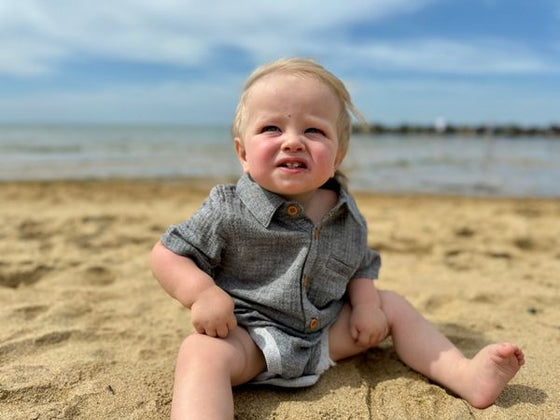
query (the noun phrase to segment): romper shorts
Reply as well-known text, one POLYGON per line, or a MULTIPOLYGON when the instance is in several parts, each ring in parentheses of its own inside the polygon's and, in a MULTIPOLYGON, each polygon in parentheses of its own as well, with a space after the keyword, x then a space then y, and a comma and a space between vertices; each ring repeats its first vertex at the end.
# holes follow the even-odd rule
POLYGON ((321 374, 335 364, 329 357, 328 327, 310 336, 300 337, 290 335, 274 326, 258 327, 249 327, 245 326, 251 337, 264 354, 268 370, 255 377, 250 383, 255 384, 263 384, 294 388, 311 386, 317 382, 321 374))

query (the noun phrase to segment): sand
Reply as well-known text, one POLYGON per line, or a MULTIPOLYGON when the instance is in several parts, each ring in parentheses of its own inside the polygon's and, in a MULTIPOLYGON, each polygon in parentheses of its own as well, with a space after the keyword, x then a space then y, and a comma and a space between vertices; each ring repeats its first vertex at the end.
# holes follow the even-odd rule
MULTIPOLYGON (((109 181, 2 183, 0 191, 0 419, 166 419, 169 415, 175 356, 182 338, 191 330, 188 311, 166 295, 151 275, 148 262, 151 247, 169 224, 183 220, 196 209, 208 192, 209 181, 178 180, 174 181, 109 181)), ((240 419, 502 419, 557 418, 560 407, 560 200, 496 199, 358 194, 357 200, 370 225, 370 245, 382 251, 383 265, 379 287, 401 292, 469 356, 489 342, 511 341, 523 346, 527 363, 491 408, 479 411, 401 364, 388 341, 366 354, 340 363, 326 373, 316 386, 301 391, 244 386, 235 390, 236 416, 240 419)))

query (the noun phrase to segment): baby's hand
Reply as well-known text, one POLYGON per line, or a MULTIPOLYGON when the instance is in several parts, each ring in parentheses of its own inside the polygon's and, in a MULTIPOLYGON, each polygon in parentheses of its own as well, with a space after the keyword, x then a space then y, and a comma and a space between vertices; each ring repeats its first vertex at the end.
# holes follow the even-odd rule
POLYGON ((366 348, 372 347, 378 344, 388 336, 389 332, 389 326, 385 314, 381 308, 373 306, 370 304, 364 303, 353 306, 350 321, 350 332, 352 337, 359 346, 366 348))
POLYGON ((233 300, 227 293, 217 286, 214 285, 204 290, 197 298, 191 307, 191 320, 195 330, 199 333, 214 337, 226 338, 230 332, 237 327, 237 321, 234 312, 234 304, 233 300))

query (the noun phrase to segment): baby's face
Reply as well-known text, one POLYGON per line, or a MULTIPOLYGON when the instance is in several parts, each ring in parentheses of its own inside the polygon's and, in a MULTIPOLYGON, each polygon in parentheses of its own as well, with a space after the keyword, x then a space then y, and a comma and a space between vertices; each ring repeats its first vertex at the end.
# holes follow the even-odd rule
POLYGON ((288 199, 298 201, 312 193, 333 176, 343 157, 339 150, 339 143, 337 135, 337 122, 341 109, 337 98, 328 86, 311 77, 276 73, 264 77, 252 86, 246 101, 246 117, 242 132, 242 138, 235 138, 236 151, 245 172, 249 173, 256 182, 266 189, 281 195, 288 199))

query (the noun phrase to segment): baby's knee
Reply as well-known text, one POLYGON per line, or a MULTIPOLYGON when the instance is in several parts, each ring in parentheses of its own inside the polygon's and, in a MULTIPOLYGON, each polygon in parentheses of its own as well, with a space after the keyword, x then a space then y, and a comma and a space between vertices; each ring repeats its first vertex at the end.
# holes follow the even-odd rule
POLYGON ((379 293, 381 299, 381 303, 383 308, 389 308, 396 305, 397 306, 402 305, 406 300, 404 297, 396 292, 388 290, 380 290, 379 293))
POLYGON ((181 344, 178 355, 178 363, 210 363, 214 364, 219 363, 222 361, 226 364, 228 355, 226 343, 221 339, 208 336, 204 334, 194 333, 185 338, 181 344))
POLYGON ((393 320, 394 319, 405 311, 406 312, 412 309, 411 305, 406 298, 396 292, 392 291, 380 291, 381 303, 382 308, 386 315, 389 320, 393 320))

